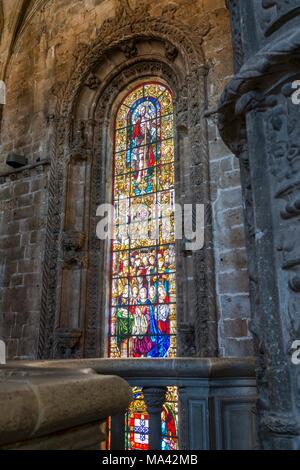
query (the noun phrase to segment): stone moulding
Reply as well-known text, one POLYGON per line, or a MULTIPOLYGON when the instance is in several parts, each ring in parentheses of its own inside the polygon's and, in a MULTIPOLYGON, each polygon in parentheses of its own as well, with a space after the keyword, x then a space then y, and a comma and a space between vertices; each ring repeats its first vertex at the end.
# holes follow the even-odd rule
POLYGON ((210 31, 210 24, 208 20, 204 19, 202 23, 196 31, 192 31, 186 26, 174 17, 177 9, 176 5, 172 4, 166 6, 160 17, 151 17, 149 11, 149 4, 145 2, 140 2, 138 9, 132 10, 126 2, 118 2, 118 7, 115 16, 104 21, 98 32, 98 37, 92 46, 81 44, 77 53, 77 58, 74 68, 75 73, 73 73, 61 97, 60 112, 66 115, 70 112, 70 107, 74 106, 75 98, 82 86, 82 82, 88 78, 93 68, 97 67, 97 63, 110 51, 116 48, 127 49, 132 44, 133 38, 135 41, 141 38, 164 40, 171 44, 183 53, 187 59, 187 74, 191 73, 191 68, 197 68, 205 62, 201 46, 203 37, 210 31))
POLYGON ((12 170, 4 173, 0 173, 0 185, 5 183, 8 181, 14 181, 16 180, 25 178, 35 173, 35 174, 39 174, 45 171, 49 171, 47 167, 50 165, 50 160, 46 159, 45 159, 34 164, 25 166, 25 167, 17 169, 18 170, 12 170))
MULTIPOLYGON (((61 361, 37 361, 35 364, 37 368, 41 367, 50 368, 66 368, 68 369, 79 368, 83 369, 88 368, 95 370, 100 374, 108 375, 113 374, 124 377, 136 378, 140 377, 144 378, 150 378, 154 376, 162 378, 174 377, 183 378, 199 378, 222 379, 238 377, 243 378, 255 378, 255 358, 187 358, 165 359, 138 359, 134 361, 130 359, 120 359, 112 360, 103 358, 101 359, 85 359, 61 361)), ((29 367, 32 363, 23 361, 22 366, 29 367)))

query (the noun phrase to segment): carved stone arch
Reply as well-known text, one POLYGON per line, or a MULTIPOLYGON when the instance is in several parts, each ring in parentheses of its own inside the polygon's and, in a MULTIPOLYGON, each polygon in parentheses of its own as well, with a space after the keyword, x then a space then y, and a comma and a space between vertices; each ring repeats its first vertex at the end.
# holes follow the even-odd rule
POLYGON ((62 94, 58 93, 57 116, 53 117, 53 150, 50 183, 50 196, 47 237, 47 251, 45 261, 39 353, 40 357, 95 357, 105 353, 105 315, 100 316, 100 311, 105 312, 107 285, 107 277, 102 274, 108 272, 107 248, 96 237, 96 210, 98 205, 109 200, 110 162, 112 151, 109 141, 112 123, 112 111, 121 95, 134 83, 150 78, 162 81, 172 89, 175 98, 176 118, 176 190, 181 203, 206 204, 206 246, 198 252, 186 253, 183 245, 178 244, 178 272, 180 278, 178 300, 178 331, 180 356, 211 356, 216 354, 217 331, 215 313, 214 265, 211 243, 211 229, 208 156, 206 126, 204 115, 206 104, 206 69, 198 35, 196 38, 174 19, 174 7, 165 10, 161 18, 152 18, 147 11, 142 17, 140 8, 134 11, 122 8, 117 13, 116 18, 107 20, 100 29, 98 41, 90 47, 82 47, 72 75, 62 94))
MULTIPOLYGON (((167 82, 172 89, 174 96, 176 102, 180 97, 180 90, 186 83, 185 62, 182 60, 175 64, 167 60, 164 55, 160 55, 158 51, 154 49, 150 55, 137 53, 135 57, 122 62, 114 66, 113 70, 103 76, 99 76, 98 70, 101 69, 101 65, 92 73, 88 77, 84 82, 79 92, 72 111, 73 121, 69 124, 73 127, 75 121, 86 120, 90 119, 97 121, 100 119, 107 119, 111 109, 108 104, 112 105, 118 94, 135 80, 137 80, 142 76, 144 81, 147 76, 156 76, 167 82), (90 83, 98 85, 91 88, 90 83), (105 93, 106 100, 101 99, 105 93), (114 83, 113 90, 111 84, 114 83), (105 110, 107 111, 105 116, 105 110)), ((106 56, 113 59, 115 51, 112 49, 111 53, 106 56)), ((67 144, 72 146, 72 132, 70 130, 71 141, 67 144)), ((125 46, 127 42, 120 43, 125 46)), ((140 43, 145 44, 147 41, 140 43)))

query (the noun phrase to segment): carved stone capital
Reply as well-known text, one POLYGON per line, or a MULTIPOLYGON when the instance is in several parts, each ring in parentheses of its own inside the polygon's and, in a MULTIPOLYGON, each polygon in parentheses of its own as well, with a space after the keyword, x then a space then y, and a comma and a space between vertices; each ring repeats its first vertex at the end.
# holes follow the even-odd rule
POLYGON ((80 340, 82 336, 82 331, 78 329, 57 329, 55 332, 55 353, 56 357, 67 359, 72 358, 76 352, 76 348, 79 346, 80 340))
POLYGON ((179 53, 178 49, 172 44, 167 41, 166 40, 165 45, 166 57, 169 61, 174 62, 176 59, 179 53))
POLYGON ((63 237, 63 247, 65 252, 75 251, 79 251, 83 248, 85 241, 86 237, 85 233, 81 232, 71 231, 67 231, 69 232, 64 232, 63 237))
POLYGON ((190 324, 181 324, 183 323, 177 325, 178 342, 179 354, 183 357, 192 357, 194 356, 196 352, 195 335, 195 329, 194 325, 190 324))

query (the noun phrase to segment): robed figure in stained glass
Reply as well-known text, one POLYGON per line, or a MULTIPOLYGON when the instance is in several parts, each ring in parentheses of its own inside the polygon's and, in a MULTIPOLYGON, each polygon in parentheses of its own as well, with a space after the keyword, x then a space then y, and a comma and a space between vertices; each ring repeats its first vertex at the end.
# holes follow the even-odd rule
POLYGON ((154 168, 157 163, 156 156, 156 146, 158 137, 157 132, 158 127, 159 105, 156 99, 150 97, 146 97, 138 100, 132 108, 128 115, 128 138, 127 163, 127 167, 131 167, 134 172, 133 183, 133 192, 135 196, 152 193, 155 189, 154 182, 155 173, 154 168))

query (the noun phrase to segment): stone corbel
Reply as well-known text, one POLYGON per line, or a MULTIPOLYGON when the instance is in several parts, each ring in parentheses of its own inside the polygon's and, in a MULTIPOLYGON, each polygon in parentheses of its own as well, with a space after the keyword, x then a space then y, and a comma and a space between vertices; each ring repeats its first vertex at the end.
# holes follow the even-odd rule
POLYGON ((176 59, 179 53, 178 49, 173 45, 167 41, 165 43, 165 53, 166 57, 170 62, 174 62, 176 59))
POLYGON ((86 254, 82 251, 85 243, 86 237, 85 233, 81 232, 70 231, 68 232, 64 232, 63 237, 63 242, 64 264, 64 268, 69 269, 77 265, 77 266, 85 268, 87 267, 87 258, 86 254))
POLYGON ((81 251, 84 246, 85 241, 86 237, 85 233, 81 232, 70 231, 68 232, 64 232, 63 237, 63 244, 64 252, 72 252, 70 251, 76 252, 81 251))
POLYGON ((119 45, 119 49, 123 52, 127 60, 135 57, 138 55, 138 51, 137 47, 136 42, 135 40, 128 40, 123 43, 119 45))
POLYGON ((67 359, 73 358, 79 346, 82 335, 82 330, 78 329, 62 329, 64 328, 55 330, 55 353, 56 357, 67 359))
POLYGON ((98 76, 93 73, 89 74, 85 82, 85 84, 90 90, 94 90, 93 91, 98 89, 101 83, 101 82, 98 76))
POLYGON ((91 153, 89 150, 82 147, 74 147, 67 156, 67 159, 68 163, 85 162, 89 162, 91 159, 91 153))

